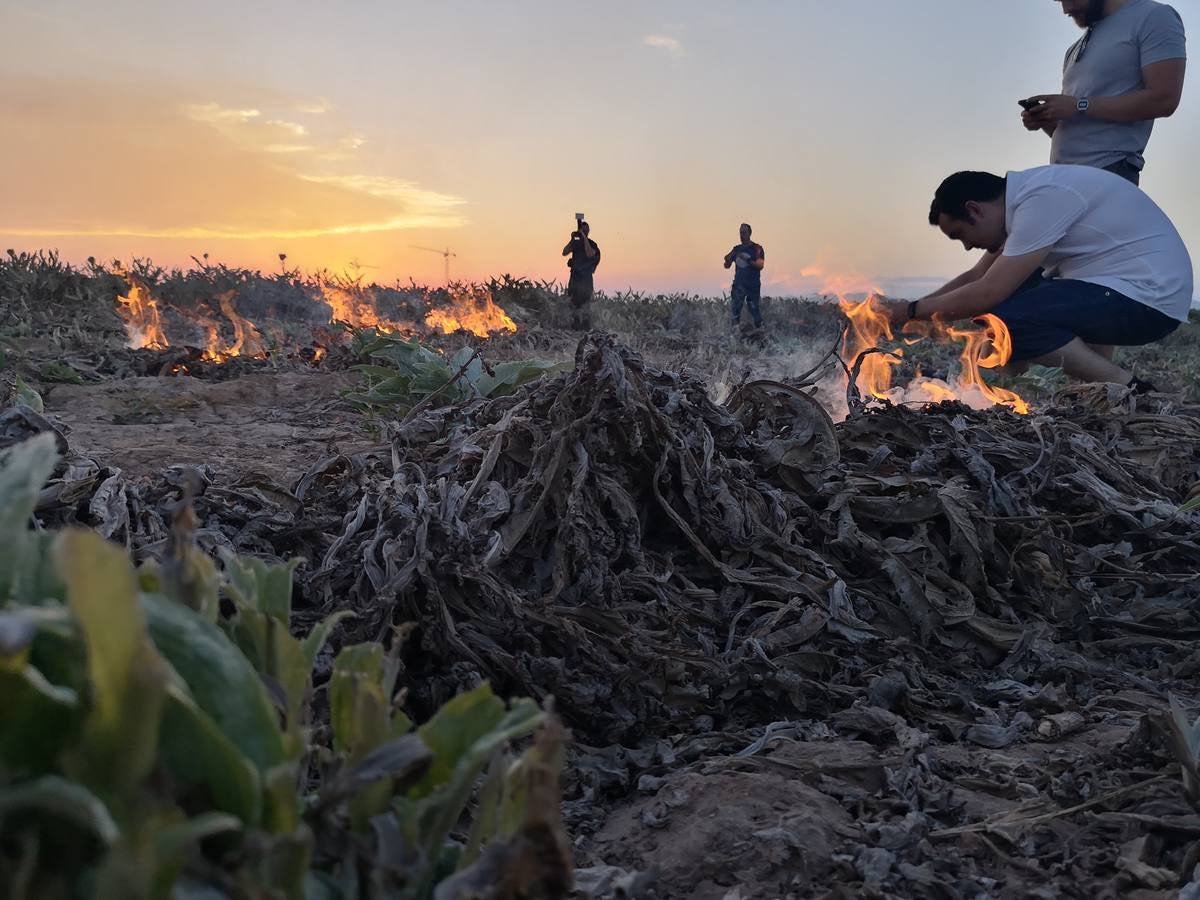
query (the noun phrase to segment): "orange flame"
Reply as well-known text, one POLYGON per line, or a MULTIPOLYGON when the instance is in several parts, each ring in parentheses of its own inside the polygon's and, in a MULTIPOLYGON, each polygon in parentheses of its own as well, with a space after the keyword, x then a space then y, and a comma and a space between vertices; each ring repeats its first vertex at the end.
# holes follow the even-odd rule
MULTIPOLYGON (((850 324, 843 341, 842 352, 847 365, 852 366, 863 352, 873 348, 881 348, 886 340, 893 341, 893 333, 888 317, 877 307, 875 296, 870 296, 858 303, 843 297, 839 299, 839 306, 848 319, 850 324)), ((891 369, 901 361, 902 350, 893 350, 893 354, 875 353, 863 358, 859 376, 856 383, 862 396, 885 399, 891 386, 892 373, 891 369)))
POLYGON ((160 311, 156 300, 151 294, 147 285, 139 278, 131 273, 118 270, 118 274, 130 283, 128 295, 117 295, 118 313, 125 326, 128 338, 127 346, 134 349, 145 348, 160 350, 168 347, 169 343, 162 329, 160 311))
POLYGON ((887 351, 864 356, 856 384, 862 397, 897 402, 926 404, 956 399, 981 409, 989 405, 1004 405, 1023 415, 1029 412, 1028 404, 1015 392, 989 385, 982 377, 980 369, 998 369, 1010 362, 1012 350, 1011 335, 1002 320, 991 313, 978 317, 983 329, 957 328, 940 321, 929 322, 915 321, 907 323, 896 336, 880 301, 879 292, 862 280, 846 276, 826 277, 826 292, 839 296, 839 306, 850 322, 842 344, 842 357, 851 367, 864 351, 874 348, 887 351), (903 387, 893 387, 893 369, 900 363, 905 350, 891 345, 898 340, 910 347, 928 339, 962 341, 964 345, 960 358, 961 366, 955 385, 951 385, 939 379, 919 377, 903 387), (864 301, 851 300, 845 294, 850 290, 870 294, 864 301))
POLYGON ((322 289, 322 298, 331 308, 331 322, 339 322, 354 328, 374 328, 378 331, 386 333, 407 332, 412 330, 412 324, 393 320, 381 316, 368 292, 361 288, 346 288, 333 285, 324 285, 322 289))
POLYGON ((234 343, 221 352, 225 358, 243 355, 258 356, 265 354, 265 344, 256 326, 237 312, 233 305, 233 301, 236 291, 230 290, 217 295, 218 302, 223 313, 232 324, 234 329, 234 343))
POLYGON ((948 333, 952 338, 965 340, 965 346, 961 356, 960 387, 977 389, 981 394, 995 404, 1008 406, 1020 414, 1029 414, 1028 404, 1016 392, 990 386, 982 378, 980 370, 1001 368, 1010 361, 1012 353, 1011 335, 1005 323, 998 316, 988 313, 976 319, 986 326, 981 330, 969 330, 949 328, 948 333))
MULTIPOLYGON (((211 315, 211 305, 171 307, 176 317, 191 323, 195 331, 184 343, 188 346, 199 346, 202 360, 220 363, 237 356, 263 356, 269 348, 257 324, 239 313, 235 305, 236 289, 214 295, 222 315, 211 315), (230 326, 233 332, 232 342, 227 342, 222 333, 227 334, 230 326)), ((494 301, 487 288, 466 288, 452 292, 449 307, 431 309, 424 318, 427 329, 449 333, 464 330, 483 337, 500 332, 515 332, 518 324, 494 301)), ((375 289, 324 283, 320 296, 331 309, 330 321, 356 328, 373 328, 386 333, 413 333, 419 330, 413 322, 392 319, 378 309, 375 289)), ((165 308, 153 295, 145 281, 121 269, 120 274, 130 282, 128 296, 119 296, 117 310, 127 328, 128 346, 164 350, 173 345, 165 332, 162 316, 165 308)), ((286 337, 282 329, 267 322, 266 327, 276 346, 286 345, 286 337)), ((321 326, 315 326, 313 338, 340 339, 321 326)), ((313 361, 319 360, 327 351, 322 347, 315 353, 313 361)))
POLYGON ((425 318, 426 326, 448 334, 461 330, 467 331, 484 338, 496 332, 514 332, 518 330, 515 321, 500 307, 494 301, 487 289, 456 290, 451 293, 452 303, 448 309, 438 308, 431 309, 425 318))

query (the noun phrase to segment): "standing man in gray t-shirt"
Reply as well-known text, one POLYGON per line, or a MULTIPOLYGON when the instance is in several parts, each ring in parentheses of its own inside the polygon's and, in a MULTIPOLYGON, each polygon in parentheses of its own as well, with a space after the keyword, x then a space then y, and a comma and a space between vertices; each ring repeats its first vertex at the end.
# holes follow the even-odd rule
POLYGON ((1087 32, 1065 53, 1062 95, 1037 95, 1021 102, 1023 123, 1029 131, 1043 130, 1052 137, 1051 163, 1076 164, 1105 168, 1137 184, 1145 162, 1143 156, 1156 118, 1170 117, 1177 109, 1182 94, 1186 60, 1185 28, 1179 15, 1173 7, 1153 0, 1059 0, 1064 12, 1087 32))

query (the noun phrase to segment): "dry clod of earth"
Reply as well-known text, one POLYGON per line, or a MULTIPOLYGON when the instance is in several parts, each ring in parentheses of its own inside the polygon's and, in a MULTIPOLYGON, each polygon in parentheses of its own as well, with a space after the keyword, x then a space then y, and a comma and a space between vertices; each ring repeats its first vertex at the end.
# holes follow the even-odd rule
MULTIPOLYGON (((870 409, 836 425, 800 386, 751 381, 718 405, 698 378, 657 369, 609 337, 593 334, 578 343, 573 371, 533 382, 509 396, 429 410, 390 426, 385 444, 324 458, 294 483, 207 467, 195 503, 201 544, 276 560, 302 555, 296 607, 303 622, 345 607, 358 613, 338 639, 381 638, 402 622, 417 624, 403 651, 408 702, 417 717, 484 678, 505 694, 551 695, 576 736, 566 811, 591 878, 658 897, 929 897, 1174 896, 1200 860, 1200 818, 1184 794, 1166 716, 1168 691, 1194 716, 1200 663, 1200 515, 1178 510, 1200 473, 1200 410, 1103 386, 1066 390, 1030 417, 954 405, 870 409), (623 870, 657 870, 655 888, 623 870)), ((38 510, 47 522, 82 521, 143 554, 159 553, 184 479, 180 471, 133 479, 80 455, 69 455, 38 510)), ((48 418, 14 407, 0 419, 3 440, 55 426, 48 418)))

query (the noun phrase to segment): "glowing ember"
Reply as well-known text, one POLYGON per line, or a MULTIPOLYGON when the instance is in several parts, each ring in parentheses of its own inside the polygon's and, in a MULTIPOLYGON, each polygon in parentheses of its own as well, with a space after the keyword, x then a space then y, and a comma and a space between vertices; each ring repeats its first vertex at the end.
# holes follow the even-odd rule
POLYGON ((145 348, 160 350, 168 347, 169 343, 162 330, 160 312, 157 302, 151 294, 147 285, 139 278, 131 273, 120 271, 116 273, 129 282, 130 288, 126 296, 117 295, 118 312, 125 326, 128 338, 127 346, 134 349, 145 348))
POLYGON ((432 308, 425 318, 425 324, 430 328, 437 329, 447 334, 462 330, 468 331, 483 338, 498 332, 515 332, 518 326, 507 313, 493 301, 490 293, 485 288, 452 292, 452 305, 448 308, 432 308))

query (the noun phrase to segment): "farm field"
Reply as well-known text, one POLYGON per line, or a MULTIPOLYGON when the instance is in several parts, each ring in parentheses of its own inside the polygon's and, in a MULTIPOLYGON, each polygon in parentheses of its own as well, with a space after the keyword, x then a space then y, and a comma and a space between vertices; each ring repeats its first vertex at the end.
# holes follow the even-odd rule
MULTIPOLYGON (((575 897, 1166 897, 1200 891, 1200 766, 1194 722, 1200 714, 1200 514, 1186 506, 1200 481, 1200 324, 1194 321, 1160 344, 1119 355, 1160 392, 1142 397, 1112 385, 1071 385, 1052 369, 1012 378, 973 367, 953 340, 887 341, 895 403, 876 401, 847 376, 882 358, 849 344, 838 298, 765 298, 762 332, 730 331, 722 298, 624 295, 597 299, 592 333, 573 332, 559 286, 508 278, 440 290, 200 265, 189 271, 67 267, 51 257, 14 255, 0 262, 0 452, 8 472, 33 440, 56 460, 29 496, 38 529, 87 528, 167 572, 183 541, 213 563, 213 621, 248 614, 237 598, 235 558, 273 566, 296 560, 284 623, 299 640, 330 624, 294 697, 284 689, 286 733, 308 747, 292 757, 304 817, 329 811, 312 798, 365 757, 330 729, 351 646, 378 646, 392 668, 385 708, 420 726, 486 681, 499 698, 531 698, 514 750, 536 772, 561 757, 561 799, 542 780, 520 822, 470 869, 493 893, 455 883, 435 896, 555 896, 573 877, 575 897), (1027 412, 978 398, 1011 391, 1027 412), (953 399, 920 400, 930 378, 953 399), (526 887, 499 887, 508 872, 526 887)), ((409 879, 405 854, 384 861, 384 843, 322 844, 362 824, 358 809, 313 822, 308 897, 357 866, 409 879)), ((179 864, 205 896, 252 897, 247 864, 203 841, 179 864)), ((492 754, 445 835, 457 847, 472 847, 472 819, 488 802, 492 754)), ((0 840, 0 875, 41 885, 36 851, 0 840)), ((206 805, 193 790, 177 806, 191 816, 206 805)))

